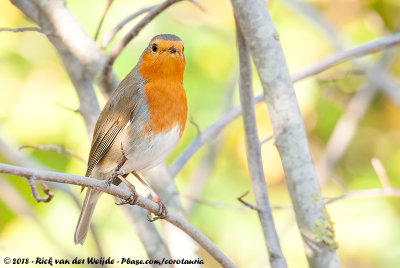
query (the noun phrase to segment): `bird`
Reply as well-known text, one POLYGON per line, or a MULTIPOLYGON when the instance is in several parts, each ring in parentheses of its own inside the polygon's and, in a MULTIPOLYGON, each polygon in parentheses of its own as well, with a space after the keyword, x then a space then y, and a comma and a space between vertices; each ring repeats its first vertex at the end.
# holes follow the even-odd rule
MULTIPOLYGON (((85 176, 101 180, 108 180, 115 172, 116 166, 124 176, 117 176, 126 183, 125 176, 132 173, 149 189, 154 201, 160 204, 160 215, 166 213, 166 208, 153 190, 140 177, 138 173, 152 168, 163 162, 176 146, 181 137, 185 127, 187 116, 187 99, 183 84, 183 80, 186 63, 184 52, 184 43, 178 36, 170 34, 163 34, 153 37, 141 55, 136 66, 130 71, 113 92, 100 114, 95 126, 89 155, 87 171, 85 176)), ((95 206, 102 192, 88 187, 76 228, 74 238, 75 244, 83 244, 86 238, 95 206)))

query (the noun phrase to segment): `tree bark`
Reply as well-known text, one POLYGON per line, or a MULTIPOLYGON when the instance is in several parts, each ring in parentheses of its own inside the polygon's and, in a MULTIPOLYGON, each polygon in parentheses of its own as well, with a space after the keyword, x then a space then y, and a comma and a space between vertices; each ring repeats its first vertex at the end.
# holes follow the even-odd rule
POLYGON ((239 28, 237 28, 237 38, 240 66, 239 90, 240 94, 240 98, 243 114, 243 119, 246 138, 246 143, 247 161, 255 197, 258 214, 263 231, 265 240, 269 255, 269 260, 272 268, 283 268, 287 267, 285 259, 281 250, 278 235, 277 235, 270 205, 262 162, 261 151, 261 145, 259 140, 256 121, 254 100, 252 84, 252 70, 250 53, 242 34, 239 28))
POLYGON ((265 99, 267 103, 277 148, 279 152, 284 170, 287 184, 292 201, 298 226, 303 239, 308 261, 311 267, 341 267, 336 252, 337 245, 334 239, 333 226, 321 195, 319 186, 306 134, 291 79, 280 43, 279 37, 267 8, 262 0, 231 0, 237 22, 248 46, 255 63, 263 86, 265 99))

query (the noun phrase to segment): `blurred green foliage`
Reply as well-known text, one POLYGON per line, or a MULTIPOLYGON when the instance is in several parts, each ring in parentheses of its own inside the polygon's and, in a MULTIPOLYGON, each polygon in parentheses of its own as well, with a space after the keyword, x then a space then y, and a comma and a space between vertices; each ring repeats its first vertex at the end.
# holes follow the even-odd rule
MULTIPOLYGON (((25 144, 53 144, 62 146, 86 158, 89 150, 89 141, 82 117, 64 107, 76 109, 79 105, 77 96, 53 47, 43 35, 33 32, 18 33, 0 32, 0 139, 16 148, 25 144)), ((229 102, 229 86, 237 77, 238 67, 233 16, 229 1, 199 0, 206 13, 188 2, 180 3, 167 10, 146 27, 123 52, 114 65, 118 77, 124 77, 136 63, 141 52, 153 35, 164 33, 178 34, 184 40, 187 65, 184 84, 187 92, 190 116, 203 130, 214 122, 224 113, 229 102)), ((256 213, 237 209, 240 205, 235 199, 251 187, 247 169, 242 122, 238 119, 224 130, 216 145, 216 159, 200 199, 227 204, 230 208, 222 208, 196 203, 189 217, 190 221, 218 245, 241 267, 266 267, 267 257, 262 232, 256 213)), ((24 179, 1 175, 0 179, 10 185, 14 191, 0 197, 0 257, 44 257, 97 256, 91 235, 83 247, 73 245, 72 237, 79 211, 67 195, 57 191, 54 199, 50 204, 35 203, 27 183, 24 179), (26 210, 17 205, 22 203, 27 205, 26 210)), ((399 199, 381 197, 371 198, 339 200, 327 207, 335 225, 339 254, 344 267, 400 267, 400 225, 399 199)), ((350 146, 333 173, 351 190, 381 188, 380 183, 370 163, 371 157, 378 157, 386 168, 391 184, 400 188, 400 109, 385 93, 379 93, 368 109, 350 146)), ((318 160, 336 124, 345 111, 350 99, 358 90, 365 76, 356 72, 353 63, 346 62, 297 84, 296 91, 309 135, 314 160, 318 160)), ((318 10, 337 30, 347 48, 396 31, 400 22, 400 2, 396 0, 313 0, 308 3, 318 10)), ((306 16, 287 1, 272 1, 269 5, 292 73, 336 51, 329 35, 319 24, 306 16)), ((146 258, 146 254, 129 222, 109 196, 103 196, 95 213, 94 220, 106 256, 121 257, 146 258)), ((275 220, 283 251, 290 267, 308 267, 292 209, 274 210, 275 220)), ((290 200, 285 186, 283 172, 273 142, 268 142, 262 148, 265 171, 272 205, 290 205, 290 200)), ((55 152, 26 149, 20 152, 34 159, 48 168, 63 172, 83 174, 86 167, 80 161, 55 152)), ((87 32, 93 36, 107 1, 89 1, 67 0, 67 4, 87 32)), ((137 9, 158 1, 119 0, 114 3, 103 25, 102 34, 137 9)), ((210 146, 206 146, 196 155, 175 179, 184 204, 189 202, 189 186, 198 166, 209 154, 210 146)), ((20 11, 7 1, 1 1, 0 6, 0 27, 12 28, 34 26, 20 11)), ((265 105, 257 105, 260 139, 268 137, 272 132, 265 105)), ((183 139, 166 162, 171 163, 184 149, 197 134, 196 128, 188 122, 183 139)), ((332 180, 322 190, 325 197, 340 196, 345 190, 332 180)), ((400 60, 397 54, 389 71, 397 78, 400 74, 400 60)), ((360 65, 367 67, 379 57, 379 53, 357 60, 360 65)), ((201 249, 200 254, 206 263, 205 267, 217 267, 216 262, 201 249)), ((119 33, 111 46, 129 30, 129 25, 119 33)), ((255 91, 259 93, 261 89, 255 72, 255 91)), ((235 88, 232 104, 238 105, 238 94, 235 88)), ((78 194, 81 188, 71 186, 72 191, 78 194)), ((5 156, 0 155, 0 162, 7 162, 5 156)), ((254 202, 251 194, 245 199, 254 202)), ((103 105, 105 100, 98 94, 103 105)))

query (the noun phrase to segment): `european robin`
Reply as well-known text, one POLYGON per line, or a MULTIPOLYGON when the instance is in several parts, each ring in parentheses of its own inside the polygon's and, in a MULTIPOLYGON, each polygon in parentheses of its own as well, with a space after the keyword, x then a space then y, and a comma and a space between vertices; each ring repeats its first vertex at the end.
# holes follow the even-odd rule
MULTIPOLYGON (((119 168, 123 175, 132 173, 149 189, 155 201, 160 205, 161 214, 167 212, 158 197, 150 187, 142 181, 137 173, 154 167, 162 162, 170 154, 177 144, 181 136, 185 126, 187 115, 187 105, 186 96, 183 86, 183 77, 185 68, 184 45, 181 39, 175 35, 163 34, 154 37, 141 55, 137 64, 113 92, 101 113, 96 124, 93 136, 86 175, 96 179, 105 180, 110 178, 119 164, 124 163, 119 168), (121 163, 123 156, 125 161, 121 163)), ((74 238, 75 244, 83 244, 86 238, 91 218, 97 202, 103 192, 88 188, 77 225, 74 238)), ((118 175, 120 179, 125 181, 124 176, 118 175)))

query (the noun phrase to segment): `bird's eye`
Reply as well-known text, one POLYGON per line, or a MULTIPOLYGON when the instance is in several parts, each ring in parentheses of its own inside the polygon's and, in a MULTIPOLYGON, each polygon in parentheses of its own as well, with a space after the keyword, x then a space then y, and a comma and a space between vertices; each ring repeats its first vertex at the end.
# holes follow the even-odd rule
POLYGON ((156 52, 158 48, 157 45, 158 44, 153 43, 152 46, 152 51, 155 52, 156 52))

